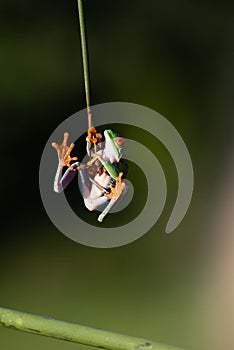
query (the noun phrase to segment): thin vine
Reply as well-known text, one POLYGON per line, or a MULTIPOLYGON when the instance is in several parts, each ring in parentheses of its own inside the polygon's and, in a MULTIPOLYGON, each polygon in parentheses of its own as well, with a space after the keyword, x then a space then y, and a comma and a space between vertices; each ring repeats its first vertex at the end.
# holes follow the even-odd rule
POLYGON ((26 313, 5 308, 0 307, 0 325, 12 329, 58 339, 90 346, 97 347, 109 350, 182 350, 175 347, 170 346, 150 341, 145 339, 133 337, 108 331, 62 321, 33 314, 26 313))

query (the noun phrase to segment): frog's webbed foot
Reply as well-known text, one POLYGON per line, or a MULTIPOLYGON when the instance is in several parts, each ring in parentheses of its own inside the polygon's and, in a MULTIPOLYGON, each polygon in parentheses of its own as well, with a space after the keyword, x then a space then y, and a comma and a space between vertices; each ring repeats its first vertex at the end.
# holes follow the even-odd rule
POLYGON ((87 134, 86 140, 87 142, 87 154, 90 155, 91 155, 91 150, 93 147, 96 152, 97 144, 100 144, 102 136, 99 132, 98 134, 96 130, 94 127, 92 127, 88 129, 87 134))
POLYGON ((89 128, 87 134, 88 134, 86 139, 89 143, 93 143, 95 144, 99 142, 100 142, 100 141, 102 137, 103 136, 99 133, 97 133, 96 129, 94 127, 90 127, 92 128, 89 128))
POLYGON ((106 193, 103 195, 111 199, 118 199, 122 192, 124 183, 122 183, 122 179, 123 173, 121 172, 120 171, 119 175, 115 181, 115 187, 112 187, 114 186, 110 184, 111 193, 106 193))
POLYGON ((123 173, 121 172, 116 180, 116 183, 114 188, 111 184, 110 186, 111 192, 109 193, 104 193, 104 196, 108 198, 110 198, 110 200, 108 204, 101 214, 99 215, 98 220, 100 222, 102 222, 105 217, 113 206, 119 199, 122 196, 126 193, 126 184, 121 180, 123 175, 123 173))
POLYGON ((78 159, 77 157, 71 157, 70 154, 75 145, 72 143, 69 147, 67 144, 69 136, 68 132, 65 132, 64 135, 63 141, 61 145, 57 145, 59 144, 53 142, 52 145, 56 150, 58 154, 59 164, 62 166, 60 167, 66 166, 70 168, 71 170, 75 170, 70 163, 72 161, 74 161, 78 159))

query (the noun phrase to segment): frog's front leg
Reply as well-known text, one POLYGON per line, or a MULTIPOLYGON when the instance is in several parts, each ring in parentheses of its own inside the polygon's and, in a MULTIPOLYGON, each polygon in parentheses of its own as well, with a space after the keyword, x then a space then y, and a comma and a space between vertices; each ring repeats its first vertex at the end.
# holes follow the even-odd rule
POLYGON ((52 143, 52 146, 57 150, 58 156, 58 166, 54 181, 54 191, 59 193, 63 191, 65 188, 71 181, 77 173, 77 167, 80 166, 80 162, 76 162, 71 165, 70 162, 74 160, 77 160, 77 157, 71 157, 70 154, 73 148, 74 148, 74 144, 72 143, 68 148, 67 143, 69 136, 70 135, 66 132, 64 135, 63 141, 61 145, 59 145, 56 143, 52 143), (64 175, 62 174, 64 165, 65 166, 69 167, 68 168, 64 175))

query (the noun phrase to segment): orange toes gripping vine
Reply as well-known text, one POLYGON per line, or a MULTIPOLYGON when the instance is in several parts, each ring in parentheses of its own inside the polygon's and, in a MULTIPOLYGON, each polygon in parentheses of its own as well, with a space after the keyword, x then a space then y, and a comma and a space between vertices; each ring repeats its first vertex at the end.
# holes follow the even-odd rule
POLYGON ((86 139, 89 142, 93 144, 97 144, 101 140, 102 136, 99 132, 98 134, 96 130, 93 126, 92 128, 89 128, 87 134, 88 132, 88 135, 86 139))

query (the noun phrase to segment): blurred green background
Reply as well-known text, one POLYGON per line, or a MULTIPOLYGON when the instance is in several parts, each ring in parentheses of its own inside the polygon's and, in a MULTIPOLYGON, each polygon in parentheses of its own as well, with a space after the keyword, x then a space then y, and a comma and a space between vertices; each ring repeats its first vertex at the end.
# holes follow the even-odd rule
MULTIPOLYGON (((170 235, 165 234, 165 226, 175 199, 176 189, 176 172, 170 157, 163 147, 152 142, 151 148, 163 163, 170 189, 166 207, 158 223, 142 238, 129 245, 113 249, 96 249, 83 246, 68 239, 53 226, 44 209, 39 194, 38 175, 41 154, 49 136, 62 121, 85 106, 77 8, 76 0, 7 1, 0 2, 0 48, 1 146, 3 158, 1 162, 1 202, 0 305, 7 307, 151 339, 191 349, 214 349, 220 335, 208 330, 207 325, 218 316, 207 316, 212 307, 204 312, 207 289, 206 270, 215 275, 212 265, 213 232, 211 222, 216 219, 213 213, 214 204, 221 205, 219 192, 225 184, 227 170, 231 161, 231 142, 233 123, 233 73, 234 3, 230 1, 120 1, 84 1, 89 45, 92 104, 116 101, 132 102, 152 108, 166 117, 178 130, 190 151, 195 173, 195 185, 193 198, 189 211, 180 226, 170 235)), ((85 347, 0 328, 0 348, 5 350, 22 349, 80 349, 85 347)))

